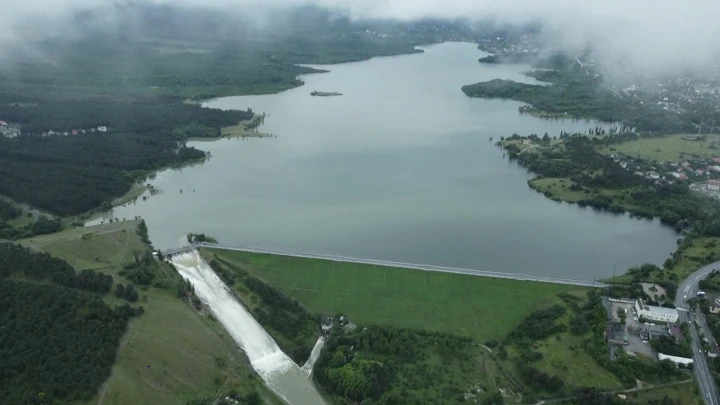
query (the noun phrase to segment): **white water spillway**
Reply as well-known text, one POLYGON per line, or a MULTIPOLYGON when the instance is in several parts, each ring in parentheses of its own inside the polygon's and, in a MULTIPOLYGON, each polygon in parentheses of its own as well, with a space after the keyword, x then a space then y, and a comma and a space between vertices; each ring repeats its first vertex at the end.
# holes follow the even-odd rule
POLYGON ((228 288, 196 251, 172 257, 172 262, 183 278, 188 279, 192 284, 199 299, 209 307, 214 316, 218 319, 238 345, 243 349, 250 361, 252 367, 256 370, 271 389, 291 405, 305 405, 326 404, 309 378, 307 372, 300 369, 278 346, 272 338, 233 295, 228 288))

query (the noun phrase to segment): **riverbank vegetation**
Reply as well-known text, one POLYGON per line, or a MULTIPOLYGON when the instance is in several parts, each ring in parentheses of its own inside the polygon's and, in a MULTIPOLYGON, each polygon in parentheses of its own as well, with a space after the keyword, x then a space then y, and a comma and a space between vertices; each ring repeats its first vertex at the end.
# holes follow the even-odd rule
POLYGON ((520 112, 527 113, 546 118, 590 118, 608 122, 621 123, 624 127, 633 128, 639 131, 659 133, 677 133, 695 130, 694 123, 698 118, 695 113, 678 114, 651 103, 641 103, 609 88, 603 82, 604 78, 590 69, 577 63, 572 59, 561 57, 549 58, 546 63, 537 65, 545 69, 526 72, 527 75, 550 85, 534 85, 499 79, 462 86, 462 92, 471 97, 513 99, 527 104, 519 108, 520 112))
POLYGON ((626 282, 641 274, 644 280, 655 282, 677 282, 702 265, 717 260, 718 254, 714 246, 714 238, 720 237, 718 217, 720 213, 720 202, 690 190, 688 182, 672 177, 661 178, 656 174, 657 164, 637 158, 631 161, 601 153, 612 147, 637 139, 637 134, 608 135, 594 138, 563 133, 558 141, 539 136, 521 137, 514 135, 497 143, 507 151, 509 158, 517 161, 538 176, 528 182, 530 186, 553 200, 567 202, 615 213, 628 212, 632 215, 644 218, 658 218, 665 224, 673 227, 684 236, 677 249, 666 261, 662 269, 640 273, 631 269, 627 275, 620 276, 614 282, 626 282))

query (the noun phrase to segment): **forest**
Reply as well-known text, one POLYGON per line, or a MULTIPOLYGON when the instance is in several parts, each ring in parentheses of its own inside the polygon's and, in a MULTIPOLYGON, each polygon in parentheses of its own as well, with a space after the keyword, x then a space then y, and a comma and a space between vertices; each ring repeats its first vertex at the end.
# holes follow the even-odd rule
POLYGON ((0 403, 9 405, 22 404, 55 404, 89 400, 108 377, 115 358, 117 346, 130 318, 142 314, 142 307, 134 308, 126 304, 112 308, 102 300, 102 295, 110 291, 113 281, 113 277, 87 270, 77 273, 68 263, 44 253, 35 253, 21 246, 5 243, 0 246, 0 349, 0 403))
MULTIPOLYGON (((657 185, 641 176, 634 175, 631 171, 623 169, 610 158, 598 152, 595 146, 603 142, 610 142, 611 136, 604 140, 580 135, 562 135, 563 148, 544 148, 534 153, 522 153, 518 145, 514 143, 503 144, 511 159, 515 159, 529 170, 542 177, 567 178, 571 180, 578 191, 586 191, 591 195, 576 202, 580 205, 618 213, 627 211, 634 215, 649 218, 658 217, 662 222, 679 230, 691 227, 699 234, 720 236, 720 202, 691 193, 687 184, 657 185), (621 199, 600 194, 600 190, 628 190, 629 194, 621 199)), ((514 135, 508 139, 516 139, 514 135)))
POLYGON ((523 102, 529 105, 520 107, 520 111, 556 118, 592 118, 608 122, 620 122, 639 131, 674 133, 694 130, 690 116, 680 115, 664 110, 650 103, 638 104, 614 93, 604 86, 602 77, 590 75, 576 64, 567 64, 562 57, 543 62, 540 66, 552 67, 552 70, 537 70, 527 74, 541 81, 552 83, 548 85, 534 85, 499 79, 462 86, 462 91, 470 97, 510 99, 523 102))
MULTIPOLYGON (((477 381, 477 361, 472 340, 448 334, 375 325, 361 326, 354 328, 336 322, 320 357, 315 365, 313 376, 318 385, 331 396, 332 404, 411 404, 418 403, 453 404, 465 402, 464 395, 468 386, 477 381)), ((502 404, 502 397, 498 398, 495 391, 483 395, 478 403, 491 404, 502 404)))
POLYGON ((192 105, 155 102, 131 103, 108 101, 78 101, 70 103, 54 100, 38 102, 34 107, 18 106, 3 109, 5 120, 23 123, 24 135, 14 139, 0 138, 0 194, 62 216, 78 214, 94 209, 127 192, 133 183, 141 180, 151 171, 205 158, 205 152, 186 146, 183 137, 178 137, 174 129, 192 124, 214 128, 219 133, 221 126, 233 125, 244 119, 252 117, 252 113, 245 111, 228 112, 192 105), (57 132, 75 129, 93 128, 105 125, 109 131, 63 136, 59 134, 43 137, 38 134, 52 130, 57 132))
POLYGON ((0 248, 0 279, 16 276, 21 276, 36 280, 48 280, 65 287, 74 288, 104 294, 109 292, 113 283, 113 277, 90 270, 84 270, 78 273, 65 261, 55 258, 46 253, 36 253, 25 247, 9 243, 1 243, 0 248))

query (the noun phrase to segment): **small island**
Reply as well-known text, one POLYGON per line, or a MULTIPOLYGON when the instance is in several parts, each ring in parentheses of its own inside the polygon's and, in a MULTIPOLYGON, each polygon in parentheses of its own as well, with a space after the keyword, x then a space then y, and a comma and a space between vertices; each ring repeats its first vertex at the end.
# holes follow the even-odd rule
POLYGON ((313 91, 309 94, 312 96, 326 97, 337 96, 341 96, 344 94, 337 92, 327 92, 317 91, 313 91))

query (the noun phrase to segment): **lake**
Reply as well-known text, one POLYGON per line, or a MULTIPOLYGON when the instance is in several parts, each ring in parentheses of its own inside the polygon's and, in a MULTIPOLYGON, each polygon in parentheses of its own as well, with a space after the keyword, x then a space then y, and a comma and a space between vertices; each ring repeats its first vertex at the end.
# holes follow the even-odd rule
POLYGON ((517 101, 470 99, 459 90, 462 85, 499 78, 539 83, 521 73, 530 69, 529 65, 479 65, 477 59, 485 55, 471 43, 448 43, 424 47, 425 53, 321 67, 331 72, 304 76, 305 86, 274 95, 229 97, 206 102, 207 107, 227 109, 248 109, 269 114, 260 130, 278 137, 259 139, 229 139, 191 144, 213 154, 206 163, 178 170, 164 170, 149 182, 163 192, 116 209, 106 217, 129 218, 138 215, 146 219, 154 245, 162 249, 176 246, 184 233, 203 232, 218 238, 222 243, 438 265, 593 280, 644 262, 661 263, 676 248, 676 233, 656 221, 634 219, 552 201, 529 188, 525 182, 533 176, 503 156, 503 152, 490 140, 517 133, 521 135, 583 131, 598 124, 594 122, 546 120, 519 114, 517 101), (340 97, 311 97, 312 90, 342 92, 340 97))

